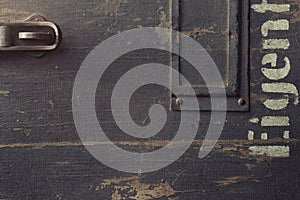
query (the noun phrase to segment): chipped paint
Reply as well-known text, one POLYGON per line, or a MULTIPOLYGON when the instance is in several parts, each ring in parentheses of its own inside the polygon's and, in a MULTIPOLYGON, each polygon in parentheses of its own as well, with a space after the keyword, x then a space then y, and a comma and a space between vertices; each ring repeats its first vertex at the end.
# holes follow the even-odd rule
MULTIPOLYGON (((0 149, 3 148, 25 148, 46 147, 63 147, 68 146, 72 147, 81 146, 85 146, 106 145, 111 143, 101 142, 87 142, 83 143, 79 142, 42 142, 40 143, 20 143, 4 144, 0 144, 0 149)), ((170 144, 171 140, 155 140, 151 141, 144 142, 128 141, 115 141, 114 143, 120 146, 135 147, 142 146, 146 148, 158 147, 162 147, 167 145, 170 144)), ((220 140, 217 142, 216 149, 220 148, 217 146, 222 146, 222 148, 226 145, 234 144, 239 146, 253 144, 254 141, 257 144, 266 144, 266 141, 254 140, 256 141, 240 140, 220 140)), ((193 145, 195 145, 195 148, 198 148, 198 146, 202 145, 203 141, 204 140, 194 140, 193 145)), ((271 142, 269 143, 275 143, 282 142, 282 139, 273 139, 269 141, 271 142)), ((290 142, 295 142, 299 143, 300 141, 295 139, 290 139, 290 142)), ((182 145, 182 143, 178 143, 178 145, 182 145)), ((173 147, 176 147, 175 143, 173 147)))
POLYGON ((6 96, 10 94, 10 91, 2 90, 0 90, 0 95, 2 95, 6 96))
POLYGON ((96 187, 96 191, 106 189, 112 189, 112 193, 111 196, 112 200, 126 199, 141 200, 148 200, 166 197, 170 197, 176 193, 169 183, 165 181, 160 182, 156 184, 146 184, 141 182, 141 177, 139 176, 134 176, 130 177, 118 178, 107 179, 103 180, 100 186, 96 187))
POLYGON ((269 98, 268 95, 263 94, 259 94, 251 93, 251 99, 250 97, 251 102, 263 102, 267 100, 269 98))
MULTIPOLYGON (((300 21, 300 9, 297 9, 291 13, 293 14, 293 15, 290 21, 292 22, 290 23, 296 23, 300 21)), ((298 1, 294 1, 293 3, 293 1, 290 3, 298 7, 299 8, 300 3, 299 0, 298 1)))
POLYGON ((223 180, 219 181, 216 181, 214 182, 218 184, 218 186, 225 186, 238 183, 242 182, 247 181, 251 178, 247 176, 235 176, 233 177, 229 177, 223 180))
POLYGON ((251 146, 250 148, 249 146, 250 154, 253 155, 265 155, 271 157, 289 157, 290 155, 290 147, 288 146, 251 146))
POLYGON ((22 128, 13 128, 13 131, 18 132, 18 131, 22 131, 24 129, 22 128))
POLYGON ((214 30, 215 27, 213 26, 211 26, 207 28, 195 27, 192 31, 188 31, 182 32, 185 34, 189 36, 191 36, 198 37, 209 33, 212 34, 217 33, 214 30))
POLYGON ((168 16, 165 12, 163 8, 164 7, 160 7, 159 10, 160 16, 159 20, 160 18, 160 24, 159 22, 158 27, 165 28, 171 28, 172 24, 171 21, 168 16))
POLYGON ((247 169, 247 170, 251 170, 255 168, 257 165, 258 164, 246 163, 245 165, 247 169))

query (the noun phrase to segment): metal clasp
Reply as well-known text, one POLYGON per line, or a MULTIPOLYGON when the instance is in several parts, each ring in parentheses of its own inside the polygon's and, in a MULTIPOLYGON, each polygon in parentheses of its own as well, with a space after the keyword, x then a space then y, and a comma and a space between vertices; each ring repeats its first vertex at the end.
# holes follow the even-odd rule
POLYGON ((53 23, 46 20, 43 16, 35 14, 31 16, 23 22, 9 23, 0 24, 0 51, 46 51, 53 50, 59 46, 60 42, 60 38, 61 38, 59 29, 57 25, 53 23))

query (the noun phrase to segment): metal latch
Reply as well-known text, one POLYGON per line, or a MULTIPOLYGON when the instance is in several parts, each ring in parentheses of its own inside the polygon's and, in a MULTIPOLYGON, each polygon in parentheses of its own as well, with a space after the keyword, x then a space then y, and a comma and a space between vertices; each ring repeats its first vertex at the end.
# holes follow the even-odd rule
POLYGON ((43 16, 39 15, 32 15, 27 19, 23 22, 9 23, 0 24, 0 51, 46 51, 53 50, 58 47, 61 38, 59 29, 57 25, 53 23, 46 20, 43 16))

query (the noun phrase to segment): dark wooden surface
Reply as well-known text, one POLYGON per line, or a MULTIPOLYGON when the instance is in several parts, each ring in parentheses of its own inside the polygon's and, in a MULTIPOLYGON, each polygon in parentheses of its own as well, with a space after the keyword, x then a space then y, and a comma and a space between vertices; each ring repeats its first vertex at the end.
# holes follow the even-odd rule
MULTIPOLYGON (((209 111, 201 113, 202 119, 196 140, 193 145, 181 158, 171 165, 156 172, 144 174, 127 174, 111 169, 97 161, 82 145, 75 128, 72 115, 72 90, 76 74, 83 60, 92 49, 102 41, 119 32, 134 28, 146 26, 155 26, 171 28, 170 20, 171 16, 169 1, 157 0, 94 0, 88 1, 66 0, 0 0, 0 22, 11 22, 24 19, 34 13, 40 13, 59 25, 63 34, 62 44, 57 50, 48 53, 39 59, 23 52, 0 52, 0 199, 129 199, 159 199, 164 200, 191 199, 243 199, 248 200, 300 199, 300 130, 299 106, 293 104, 295 96, 289 94, 290 102, 287 108, 279 111, 273 111, 264 107, 263 102, 267 99, 283 97, 283 95, 264 93, 261 88, 262 83, 275 82, 266 79, 261 72, 263 56, 268 53, 277 52, 279 61, 288 56, 292 66, 290 74, 283 80, 278 82, 288 82, 300 86, 299 28, 300 24, 299 0, 269 0, 270 3, 285 3, 291 5, 290 11, 282 13, 267 12, 259 13, 250 8, 250 64, 249 69, 250 85, 250 112, 229 112, 224 130, 218 143, 210 155, 203 160, 196 158, 210 117, 209 111), (266 20, 288 19, 290 23, 289 31, 269 32, 269 38, 288 38, 291 44, 288 50, 262 50, 261 26, 266 20), (263 127, 248 121, 255 117, 261 118, 269 115, 290 117, 290 127, 263 127), (288 146, 290 151, 288 156, 278 157, 254 154, 250 146, 274 146, 288 146), (269 135, 269 140, 261 140, 259 135, 266 131, 269 135), (248 141, 249 129, 255 133, 254 140, 248 141), (290 139, 283 139, 282 135, 284 131, 290 131, 290 139)), ((105 77, 100 81, 96 107, 99 120, 111 139, 123 148, 138 151, 150 151, 161 147, 173 137, 180 120, 180 112, 168 112, 168 123, 159 135, 148 140, 137 140, 121 132, 114 122, 109 105, 112 88, 120 76, 133 67, 145 63, 156 61, 168 64, 168 58, 164 52, 142 51, 125 55, 115 62, 106 73, 105 77)), ((167 88, 148 86, 140 89, 131 101, 133 117, 137 124, 147 123, 147 111, 153 103, 160 102, 168 109, 170 99, 167 88)), ((197 37, 218 38, 219 28, 213 26, 214 18, 200 23, 194 15, 194 23, 186 19, 184 32, 197 37)), ((199 13, 199 18, 214 15, 208 10, 209 15, 199 13)), ((251 0, 251 5, 260 4, 262 0, 251 0)), ((277 65, 285 65, 281 61, 277 65)))

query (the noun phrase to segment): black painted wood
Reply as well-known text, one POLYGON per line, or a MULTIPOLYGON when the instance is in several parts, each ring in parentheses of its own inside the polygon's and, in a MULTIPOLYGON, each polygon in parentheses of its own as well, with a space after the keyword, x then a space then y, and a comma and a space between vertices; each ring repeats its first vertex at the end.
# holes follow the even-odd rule
MULTIPOLYGON (((62 44, 56 51, 46 53, 42 58, 36 58, 25 52, 0 52, 0 190, 0 199, 164 199, 168 200, 187 199, 263 199, 300 199, 299 140, 299 106, 292 105, 295 97, 290 95, 290 105, 283 111, 272 111, 264 107, 263 101, 269 98, 280 98, 282 95, 272 95, 261 92, 261 83, 270 82, 261 73, 261 59, 267 53, 274 52, 262 50, 261 25, 267 20, 282 18, 290 20, 290 31, 270 32, 271 38, 289 38, 291 45, 288 50, 276 50, 281 61, 286 55, 291 59, 292 67, 290 75, 284 80, 300 87, 299 78, 299 4, 298 0, 268 1, 275 3, 289 3, 292 11, 281 14, 268 13, 258 13, 250 8, 250 65, 249 70, 250 86, 250 112, 230 112, 220 139, 215 148, 206 159, 197 159, 200 145, 208 125, 210 117, 210 112, 201 112, 200 129, 193 145, 181 158, 171 165, 156 172, 145 174, 128 174, 119 172, 104 165, 91 156, 81 143, 75 128, 72 115, 72 92, 74 80, 81 63, 90 51, 101 42, 119 32, 143 26, 171 27, 170 21, 171 17, 169 1, 153 0, 142 1, 138 0, 93 0, 89 1, 63 0, 0 0, 0 22, 22 20, 34 13, 40 13, 60 26, 63 36, 62 44), (257 145, 289 145, 291 151, 289 157, 274 158, 263 155, 252 155, 249 147, 257 145), (268 115, 289 115, 291 127, 262 127, 258 124, 251 124, 248 119, 268 115), (282 132, 288 129, 291 133, 291 140, 282 140, 282 132), (255 131, 255 140, 247 141, 248 130, 255 131), (259 139, 262 132, 269 132, 269 140, 263 141, 259 139)), ((160 148, 175 135, 180 119, 180 112, 168 112, 168 121, 163 130, 156 136, 147 140, 136 139, 128 136, 117 127, 112 117, 110 105, 111 90, 119 77, 134 66, 155 61, 168 64, 168 53, 151 50, 125 54, 113 64, 99 84, 96 108, 99 120, 110 139, 125 149, 139 152, 150 151, 160 148)), ((158 102, 169 109, 170 97, 167 89, 154 86, 146 86, 137 91, 131 102, 132 108, 131 113, 136 123, 142 125, 147 124, 147 112, 150 106, 158 102)), ((199 26, 197 19, 193 19, 195 23, 186 19, 186 31, 193 31, 195 25, 199 26)), ((251 5, 261 3, 261 0, 250 0, 251 5)), ((214 19, 202 26, 208 28, 214 19)), ((278 65, 285 64, 278 60, 278 65)), ((218 32, 218 28, 211 31, 218 32)))

